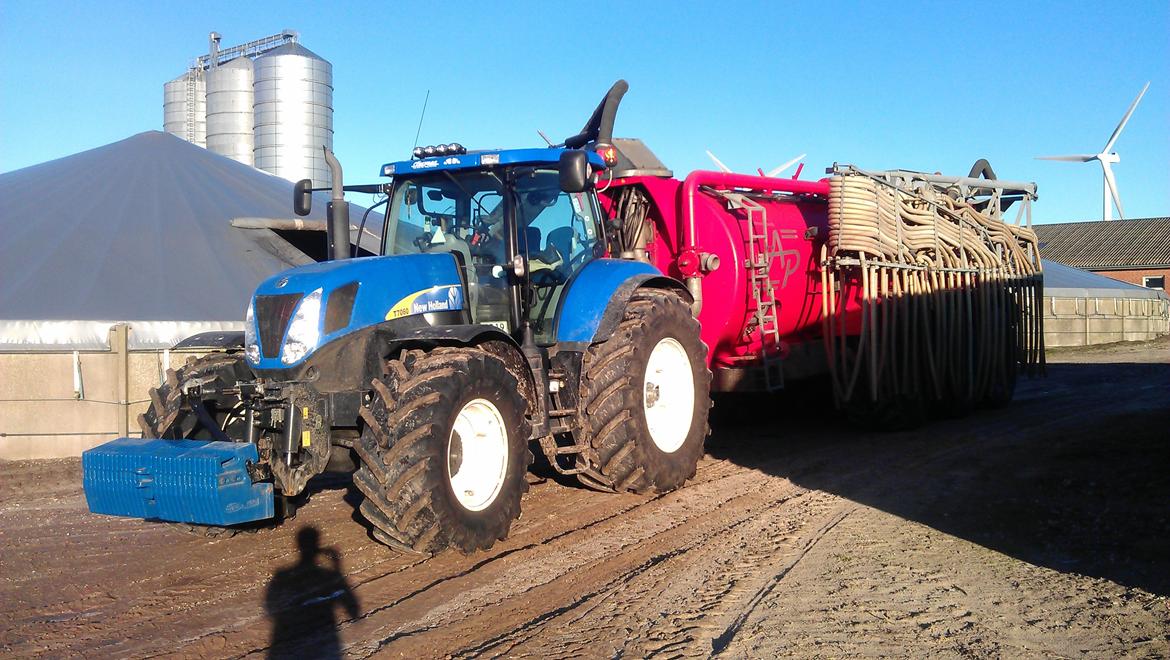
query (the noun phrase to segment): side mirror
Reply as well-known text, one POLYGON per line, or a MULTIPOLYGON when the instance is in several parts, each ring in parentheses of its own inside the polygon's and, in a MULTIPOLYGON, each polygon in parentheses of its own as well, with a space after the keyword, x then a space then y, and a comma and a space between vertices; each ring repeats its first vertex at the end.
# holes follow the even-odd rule
POLYGON ((312 200, 312 181, 309 179, 302 179, 294 184, 293 203, 294 212, 300 216, 306 216, 311 212, 312 200))
POLYGON ((588 158, 586 152, 579 150, 569 150, 562 153, 559 160, 559 179, 561 190, 567 193, 576 193, 588 190, 590 183, 588 158))

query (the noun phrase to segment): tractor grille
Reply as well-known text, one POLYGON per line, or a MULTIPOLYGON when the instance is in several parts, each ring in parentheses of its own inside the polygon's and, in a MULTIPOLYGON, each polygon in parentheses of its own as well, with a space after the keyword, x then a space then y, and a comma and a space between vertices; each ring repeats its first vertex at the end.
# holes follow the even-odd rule
POLYGON ((274 358, 278 356, 285 333, 298 303, 304 296, 300 293, 276 295, 260 295, 255 298, 255 319, 257 324, 262 353, 265 358, 274 358))

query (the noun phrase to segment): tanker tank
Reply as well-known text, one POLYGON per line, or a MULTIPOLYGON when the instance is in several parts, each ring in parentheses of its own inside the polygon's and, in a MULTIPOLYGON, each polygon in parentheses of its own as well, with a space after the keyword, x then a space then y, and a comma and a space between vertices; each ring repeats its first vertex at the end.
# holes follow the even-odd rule
POLYGON ((1034 375, 1043 371, 1042 276, 1036 237, 1028 222, 1035 184, 997 179, 986 160, 979 160, 965 178, 898 170, 871 173, 849 166, 831 168, 832 177, 815 181, 697 170, 680 182, 639 141, 617 139, 615 164, 601 186, 603 203, 613 222, 611 250, 617 256, 644 260, 685 283, 701 326, 716 391, 780 389, 786 379, 828 375, 836 401, 852 414, 885 422, 919 416, 928 402, 957 411, 1010 400, 1018 372, 1034 375), (1013 221, 1004 212, 1015 203, 1020 205, 1013 221))

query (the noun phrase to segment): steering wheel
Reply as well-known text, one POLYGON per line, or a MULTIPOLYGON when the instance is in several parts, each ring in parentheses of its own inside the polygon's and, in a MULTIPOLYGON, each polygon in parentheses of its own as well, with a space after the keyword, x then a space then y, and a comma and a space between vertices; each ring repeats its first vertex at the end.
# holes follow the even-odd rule
POLYGON ((594 246, 590 245, 585 249, 581 250, 578 254, 570 258, 568 262, 563 267, 569 272, 575 272, 577 266, 587 258, 594 255, 594 246))
POLYGON ((567 277, 557 269, 542 269, 531 274, 530 280, 534 286, 541 287, 554 287, 563 284, 567 281, 567 277))

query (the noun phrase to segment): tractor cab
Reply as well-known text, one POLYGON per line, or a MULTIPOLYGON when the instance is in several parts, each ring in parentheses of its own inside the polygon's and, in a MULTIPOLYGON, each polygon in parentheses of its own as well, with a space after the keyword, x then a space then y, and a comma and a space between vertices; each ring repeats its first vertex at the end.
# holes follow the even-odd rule
POLYGON ((388 192, 381 255, 448 253, 456 258, 464 281, 471 323, 492 325, 512 334, 527 321, 538 344, 554 344, 555 316, 566 285, 586 264, 606 253, 601 210, 588 179, 605 165, 597 153, 556 148, 466 153, 458 144, 416 149, 419 158, 385 165, 380 173, 394 178, 388 192))

